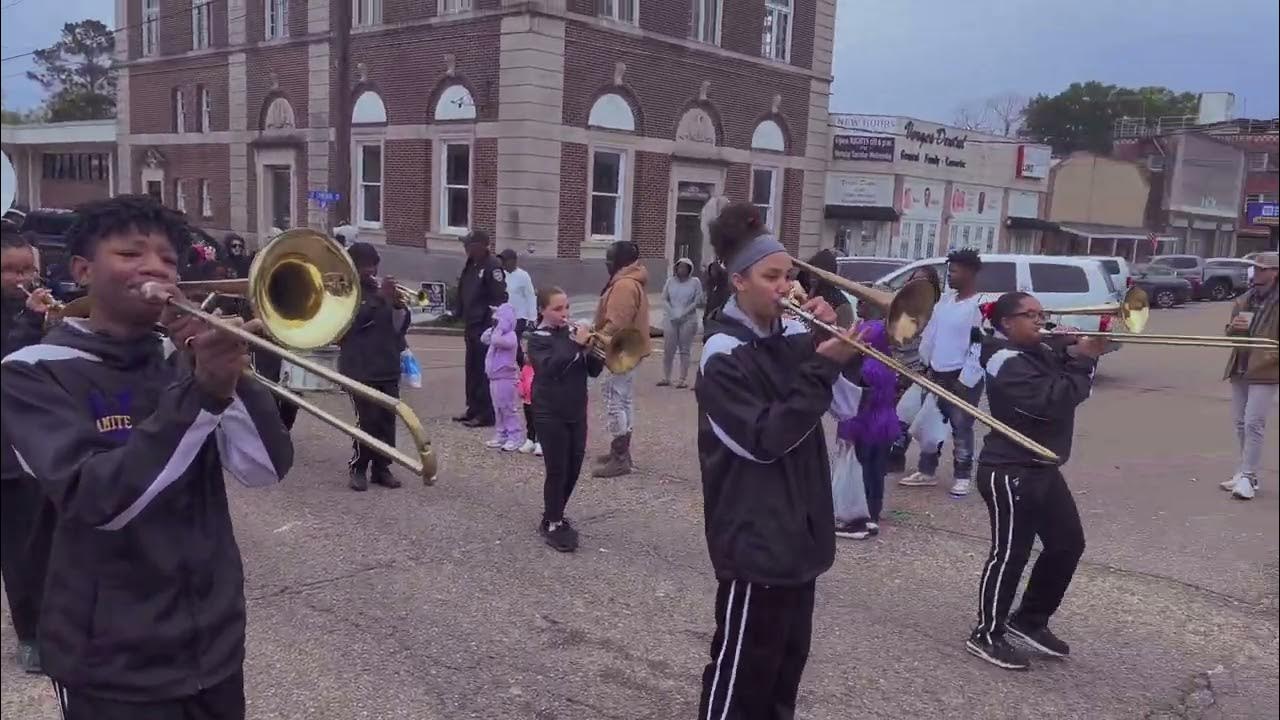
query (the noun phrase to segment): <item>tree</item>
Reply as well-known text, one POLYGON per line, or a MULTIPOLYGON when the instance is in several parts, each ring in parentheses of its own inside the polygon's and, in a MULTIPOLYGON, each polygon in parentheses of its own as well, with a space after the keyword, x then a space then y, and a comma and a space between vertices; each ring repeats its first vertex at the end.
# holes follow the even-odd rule
POLYGON ((1026 97, 1011 91, 988 98, 985 103, 985 107, 992 126, 992 131, 1006 137, 1012 137, 1018 133, 1023 123, 1028 102, 1026 97))
POLYGON ((982 132, 988 132, 991 128, 989 121, 989 110, 984 104, 967 103, 957 107, 954 113, 952 123, 956 127, 966 130, 982 132))
POLYGON ((1066 154, 1078 150, 1086 150, 1101 154, 1110 154, 1114 121, 1122 116, 1152 118, 1195 114, 1199 97, 1193 93, 1178 93, 1163 87, 1151 86, 1134 89, 1093 81, 1083 83, 1073 83, 1065 90, 1053 96, 1041 94, 1032 99, 1025 108, 1022 135, 1034 141, 1050 145, 1055 154, 1066 154))
POLYGON ((44 105, 50 122, 113 118, 115 113, 116 79, 113 64, 115 34, 100 21, 90 19, 64 25, 60 39, 48 48, 33 52, 36 70, 26 72, 28 77, 42 86, 50 94, 44 105))

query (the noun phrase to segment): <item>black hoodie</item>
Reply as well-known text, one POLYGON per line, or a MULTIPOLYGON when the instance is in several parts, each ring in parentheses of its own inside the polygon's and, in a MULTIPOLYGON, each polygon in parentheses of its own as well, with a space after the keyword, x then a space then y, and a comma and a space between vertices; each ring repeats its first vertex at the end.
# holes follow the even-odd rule
MULTIPOLYGON (((43 332, 44 316, 27 310, 24 299, 4 297, 0 317, 0 358, 20 349, 39 342, 43 332)), ((16 478, 25 474, 17 461, 7 437, 0 427, 0 479, 16 478)))
POLYGON ((557 328, 541 326, 525 335, 528 345, 528 356, 534 368, 531 409, 535 417, 568 423, 585 422, 587 413, 587 382, 589 377, 597 377, 603 369, 603 360, 570 337, 568 325, 557 328))
POLYGON ((1076 407, 1090 396, 1096 361, 1088 357, 1068 355, 1064 347, 1055 348, 1043 343, 1033 348, 1022 348, 1013 345, 1001 335, 984 335, 982 341, 980 357, 985 371, 987 396, 990 412, 994 417, 1058 455, 1059 461, 1055 463, 1028 450, 997 432, 987 433, 978 463, 989 465, 1040 466, 1065 464, 1069 458, 1072 445, 1076 407))
POLYGON ((814 338, 800 323, 788 320, 768 330, 754 328, 732 298, 709 323, 696 386, 698 409, 698 447, 703 487, 705 530, 711 562, 720 580, 738 579, 770 585, 792 586, 805 584, 830 568, 834 560, 834 519, 827 448, 821 420, 829 410, 842 420, 856 414, 861 391, 841 374, 840 366, 815 352, 814 338))
POLYGON ((89 331, 81 321, 69 320, 51 330, 43 342, 7 356, 1 369, 2 420, 20 462, 36 477, 58 513, 38 634, 44 668, 56 681, 93 695, 125 701, 154 701, 188 696, 224 680, 243 666, 245 619, 242 564, 227 505, 223 470, 247 486, 277 483, 292 465, 292 445, 270 392, 249 378, 241 381, 230 404, 207 395, 196 386, 185 353, 165 353, 172 346, 155 334, 126 342, 89 331))

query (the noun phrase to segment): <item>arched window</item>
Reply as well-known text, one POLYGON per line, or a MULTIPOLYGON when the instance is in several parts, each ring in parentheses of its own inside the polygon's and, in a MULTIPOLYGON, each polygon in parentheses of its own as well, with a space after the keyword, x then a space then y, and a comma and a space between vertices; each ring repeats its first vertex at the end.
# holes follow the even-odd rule
POLYGON ((776 121, 767 119, 759 123, 753 133, 751 144, 752 149, 785 152, 785 140, 783 131, 776 121))
POLYGON ((469 90, 461 84, 454 84, 444 89, 440 94, 434 110, 434 119, 438 121, 467 120, 474 120, 476 116, 475 103, 469 90))
POLYGON ((371 90, 366 90, 360 94, 354 105, 352 113, 352 124, 385 124, 387 120, 386 108, 378 93, 371 90))
POLYGON ((679 142, 695 143, 714 146, 718 144, 717 132, 714 120, 706 110, 700 107, 693 107, 685 112, 678 124, 675 139, 679 142))
POLYGON ((622 96, 615 93, 608 93, 598 98, 591 108, 587 124, 592 127, 630 132, 634 132, 636 128, 635 117, 630 105, 622 96))
POLYGON ((262 130, 292 129, 296 127, 294 110, 288 100, 281 95, 271 100, 267 106, 262 121, 262 130))

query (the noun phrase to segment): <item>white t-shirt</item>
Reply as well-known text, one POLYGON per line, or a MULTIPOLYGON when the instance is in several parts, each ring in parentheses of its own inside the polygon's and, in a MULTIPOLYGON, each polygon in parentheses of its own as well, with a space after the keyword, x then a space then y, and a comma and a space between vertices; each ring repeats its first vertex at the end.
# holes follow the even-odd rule
POLYGON ((536 320, 537 314, 537 308, 536 293, 529 273, 520 267, 506 274, 506 287, 508 295, 508 302, 512 305, 517 317, 532 322, 536 320))
POLYGON ((982 319, 978 293, 962 301, 957 299, 955 291, 947 291, 933 308, 932 315, 921 340, 920 355, 929 368, 941 372, 950 372, 963 369, 970 361, 974 348, 971 338, 971 328, 980 327, 982 319))

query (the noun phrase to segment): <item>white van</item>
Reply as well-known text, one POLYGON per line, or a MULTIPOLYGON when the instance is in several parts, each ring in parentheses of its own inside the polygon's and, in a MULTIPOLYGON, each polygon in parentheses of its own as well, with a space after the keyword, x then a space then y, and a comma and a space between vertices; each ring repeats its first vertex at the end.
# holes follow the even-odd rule
MULTIPOLYGON (((977 283, 981 303, 992 302, 1005 292, 1022 291, 1034 294, 1046 310, 1098 305, 1118 302, 1123 292, 1114 285, 1111 276, 1097 259, 1073 256, 1020 255, 1008 254, 981 254, 982 266, 977 283)), ((946 257, 918 260, 880 278, 876 283, 895 291, 901 288, 917 268, 930 265, 937 271, 946 289, 947 278, 946 257)), ((1102 320, 1101 316, 1076 316, 1055 316, 1052 321, 1086 330, 1124 330, 1102 320)))

